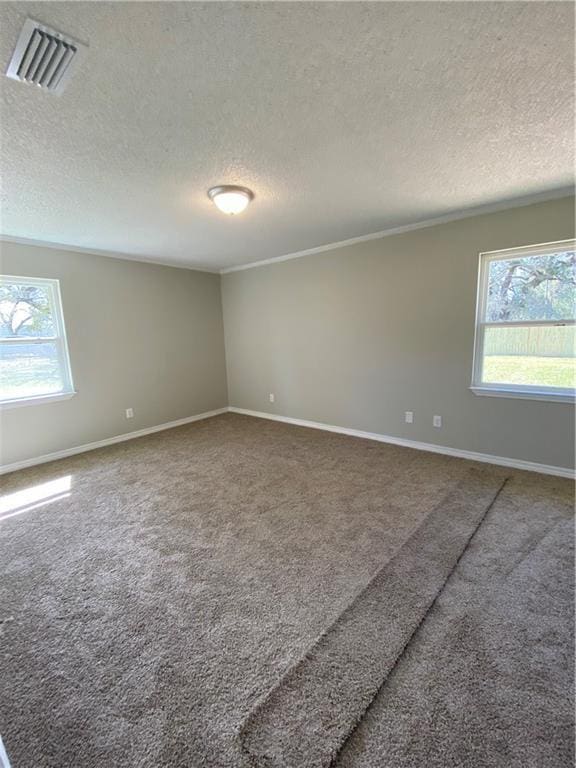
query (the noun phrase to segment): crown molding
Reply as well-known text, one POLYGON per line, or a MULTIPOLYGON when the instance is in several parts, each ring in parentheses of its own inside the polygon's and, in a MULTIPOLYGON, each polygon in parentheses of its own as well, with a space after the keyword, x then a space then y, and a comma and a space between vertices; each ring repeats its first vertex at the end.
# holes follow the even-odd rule
POLYGON ((460 220, 543 202, 574 196, 574 187, 565 187, 555 190, 515 199, 480 206, 396 227, 385 229, 377 232, 327 244, 304 250, 266 259, 226 268, 219 270, 222 275, 269 265, 317 254, 357 244, 427 228, 460 220))
POLYGON ((56 249, 141 263, 221 275, 246 270, 313 255, 361 243, 401 234, 482 215, 573 196, 575 187, 564 187, 558 189, 505 201, 483 205, 396 227, 389 228, 376 232, 318 246, 308 249, 235 266, 224 268, 216 267, 212 269, 156 258, 73 245, 45 240, 15 236, 0 233, 0 242, 56 249))
POLYGON ((213 274, 219 274, 218 268, 212 269, 194 266, 176 262, 157 259, 141 256, 66 244, 36 239, 13 236, 0 233, 0 243, 4 242, 9 243, 62 250, 123 260, 174 268, 185 269, 191 271, 196 271, 213 274))

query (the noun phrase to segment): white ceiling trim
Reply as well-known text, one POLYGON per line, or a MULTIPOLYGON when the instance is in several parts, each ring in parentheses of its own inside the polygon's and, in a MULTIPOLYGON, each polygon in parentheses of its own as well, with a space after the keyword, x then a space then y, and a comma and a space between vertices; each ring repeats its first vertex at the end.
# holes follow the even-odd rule
POLYGON ((36 239, 13 236, 0 233, 0 242, 10 243, 55 249, 161 266, 222 275, 322 253, 340 248, 451 222, 529 205, 573 196, 574 188, 563 188, 509 201, 503 201, 445 215, 344 240, 329 243, 309 249, 222 269, 211 269, 164 260, 148 258, 141 256, 36 239))
POLYGON ((190 2, 52 3, 17 1, 3 4, 0 37, 0 64, 5 70, 27 15, 90 45, 87 57, 58 99, 7 77, 1 80, 2 179, 0 234, 80 246, 110 256, 219 272, 325 245, 331 249, 345 239, 387 230, 456 211, 470 211, 485 203, 568 187, 573 182, 574 154, 574 15, 569 3, 386 2, 356 3, 298 2, 293 8, 281 3, 190 2), (240 184, 254 190, 255 201, 239 221, 226 220, 210 202, 205 191, 217 184, 240 184))
POLYGON ((152 259, 141 256, 96 249, 36 239, 5 235, 0 232, 0 243, 4 242, 25 245, 50 248, 54 249, 81 253, 143 263, 215 274, 219 274, 219 270, 187 265, 171 261, 157 259, 152 259))
POLYGON ((565 187, 559 189, 509 201, 502 201, 473 208, 397 227, 390 228, 377 232, 319 246, 309 249, 219 270, 221 275, 269 265, 276 263, 313 255, 357 244, 460 220, 520 207, 540 202, 544 202, 574 196, 574 189, 565 187))

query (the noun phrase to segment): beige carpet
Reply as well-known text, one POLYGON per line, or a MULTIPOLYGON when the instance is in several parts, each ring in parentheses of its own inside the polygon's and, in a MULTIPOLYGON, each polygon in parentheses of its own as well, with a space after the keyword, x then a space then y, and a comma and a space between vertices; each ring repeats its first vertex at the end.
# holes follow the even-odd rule
POLYGON ((471 471, 425 520, 304 656, 287 673, 253 711, 241 730, 242 744, 257 766, 329 766, 356 724, 360 721, 375 695, 393 669, 410 639, 419 628, 478 527, 503 487, 504 481, 489 474, 471 471))
POLYGON ((570 483, 331 434, 233 415, 227 415, 4 477, 3 495, 36 488, 36 502, 25 506, 18 495, 1 528, 0 630, 0 731, 15 768, 133 766, 251 766, 258 762, 296 767, 294 745, 301 730, 286 687, 295 669, 298 684, 323 694, 312 706, 323 748, 310 756, 308 765, 339 764, 356 768, 429 765, 568 766, 571 754, 569 568, 564 549, 572 543, 570 483), (353 632, 367 617, 367 607, 379 621, 364 655, 353 632), (404 602, 393 582, 408 574, 404 602), (424 564, 421 594, 415 567, 424 564), (340 696, 342 675, 350 695, 340 696), (279 715, 281 726, 266 727, 279 715))

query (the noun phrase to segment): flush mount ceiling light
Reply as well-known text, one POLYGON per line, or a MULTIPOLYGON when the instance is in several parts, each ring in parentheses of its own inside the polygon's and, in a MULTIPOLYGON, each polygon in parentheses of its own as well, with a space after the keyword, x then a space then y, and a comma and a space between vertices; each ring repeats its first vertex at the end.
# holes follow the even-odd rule
POLYGON ((229 215, 235 215, 241 213, 248 205, 254 197, 254 193, 249 189, 241 186, 223 185, 213 187, 208 190, 208 196, 221 211, 229 215))

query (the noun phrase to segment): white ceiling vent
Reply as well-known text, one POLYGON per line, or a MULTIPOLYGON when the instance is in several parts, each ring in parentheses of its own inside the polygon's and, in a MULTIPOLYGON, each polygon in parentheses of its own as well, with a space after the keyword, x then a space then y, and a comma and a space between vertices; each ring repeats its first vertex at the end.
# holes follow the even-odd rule
POLYGON ((24 24, 6 73, 9 78, 36 85, 46 90, 56 93, 61 93, 86 50, 85 45, 46 26, 28 18, 24 24))

